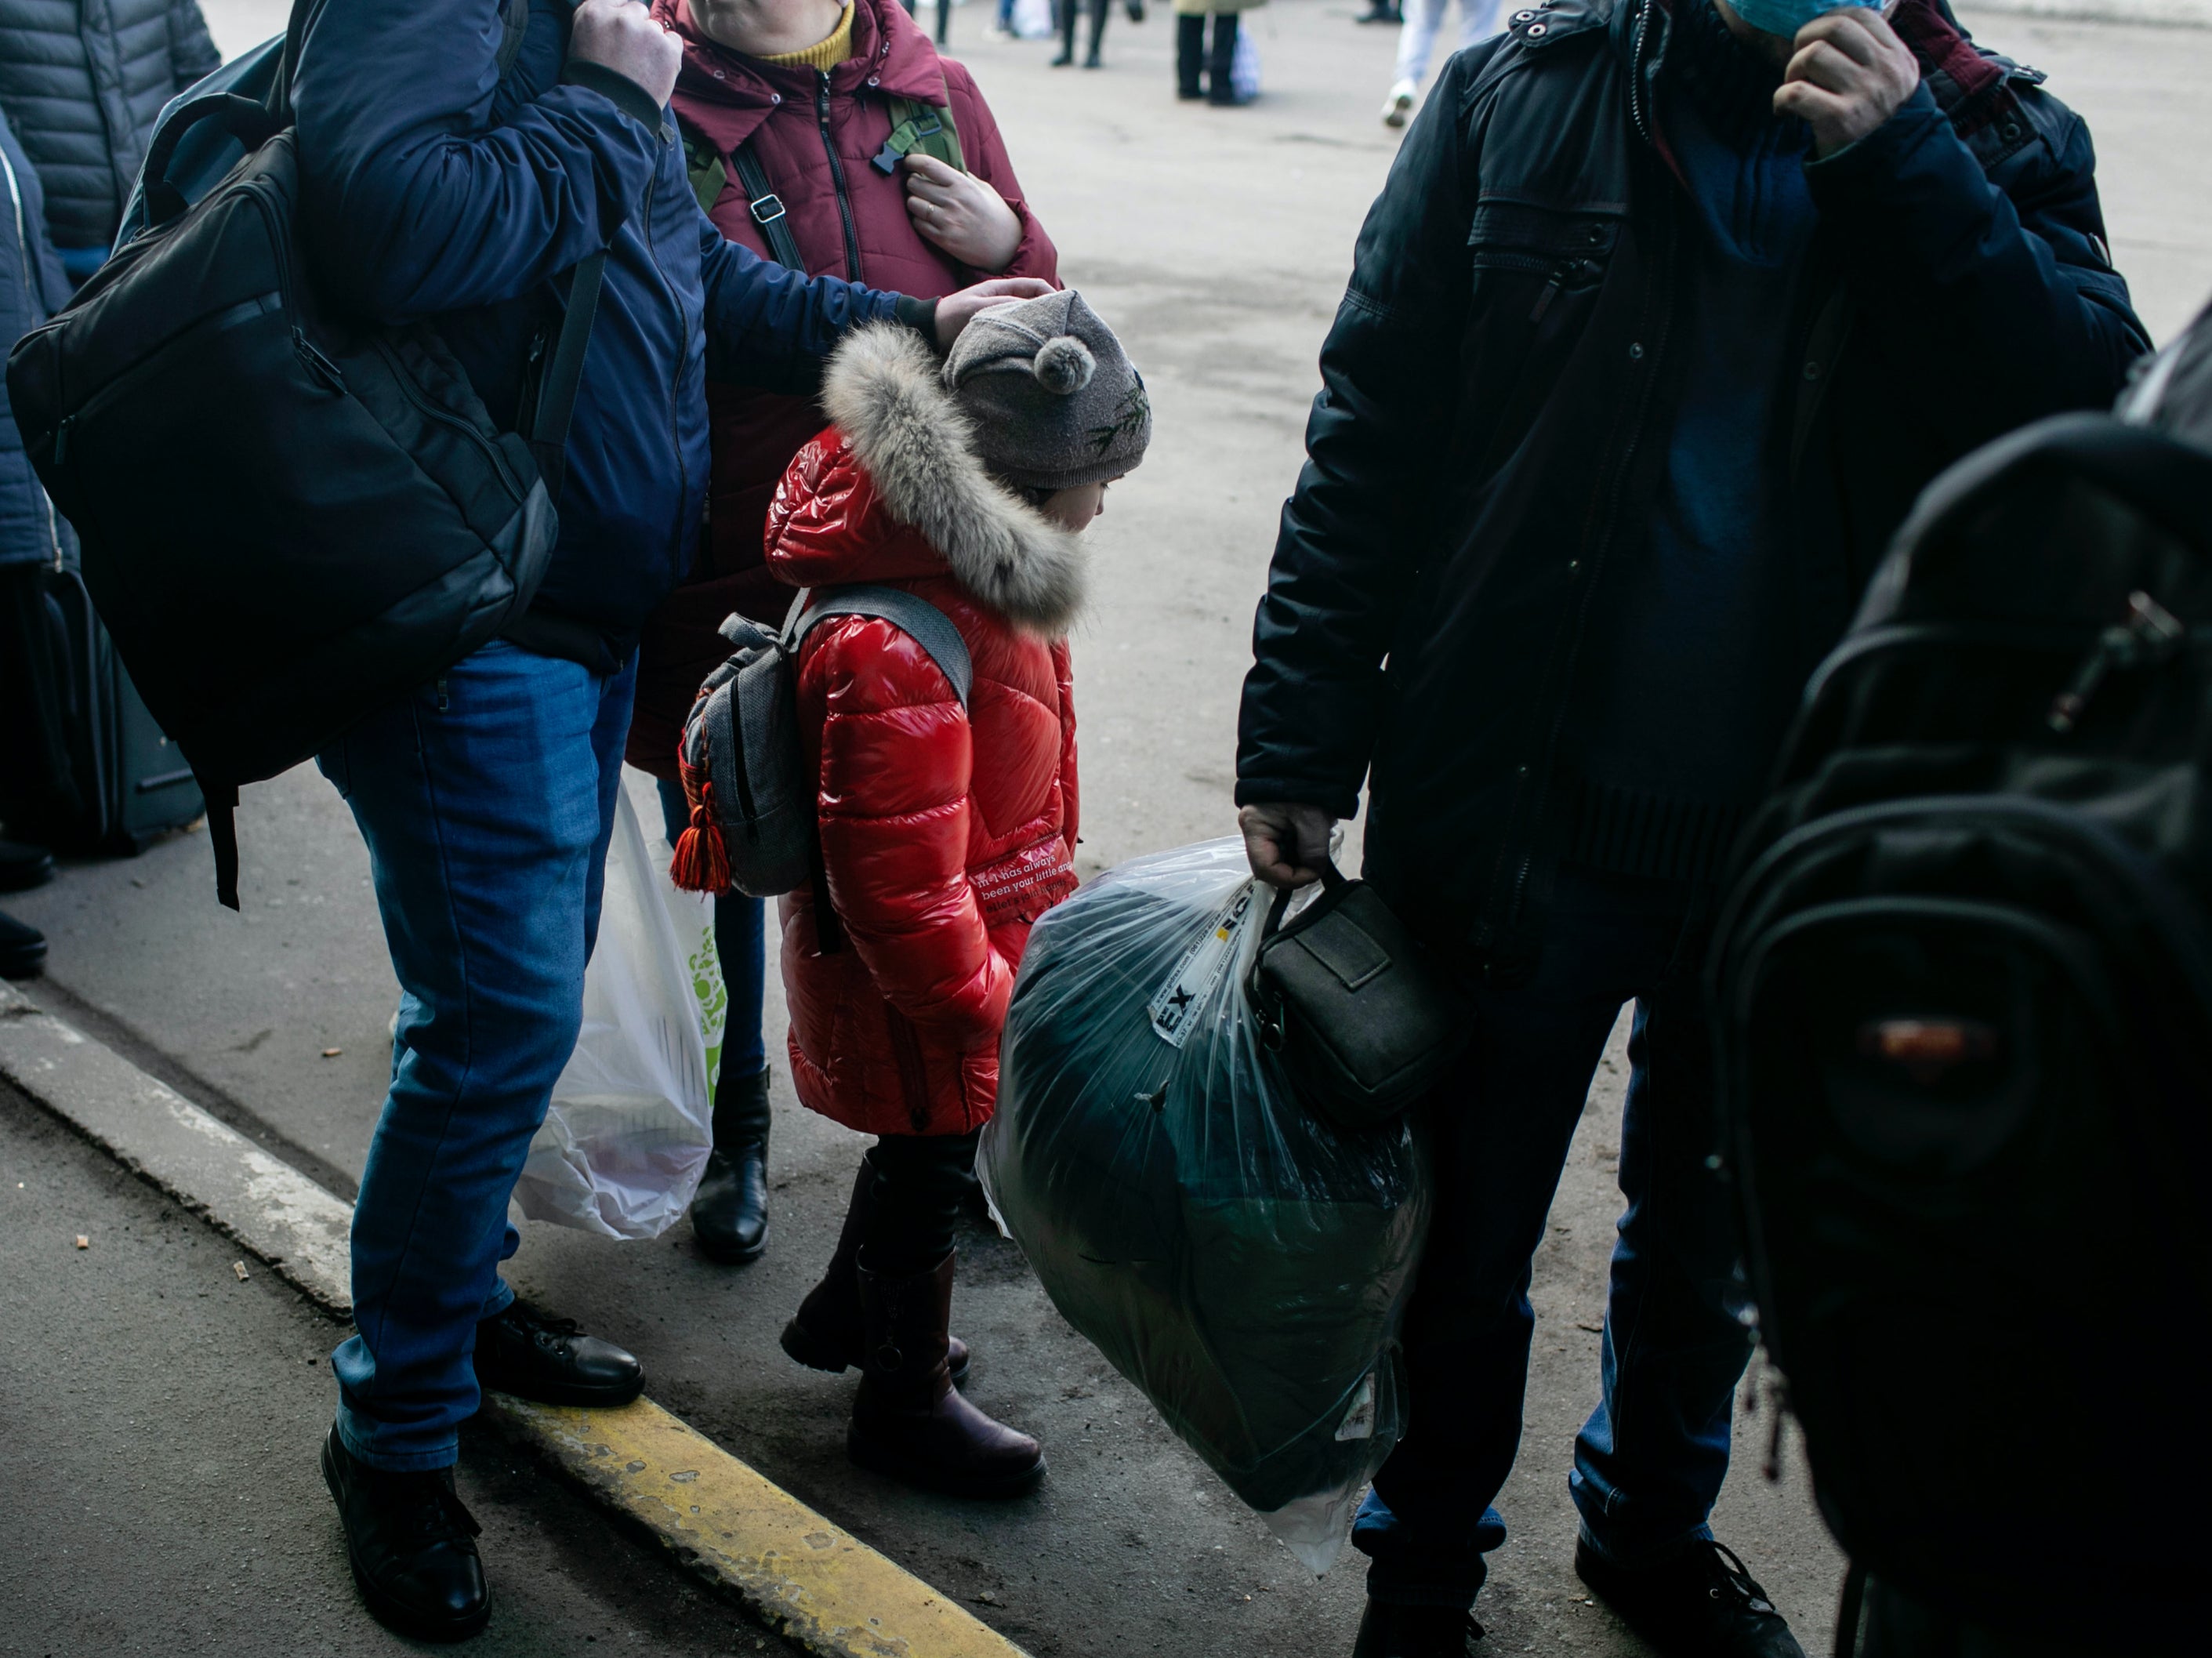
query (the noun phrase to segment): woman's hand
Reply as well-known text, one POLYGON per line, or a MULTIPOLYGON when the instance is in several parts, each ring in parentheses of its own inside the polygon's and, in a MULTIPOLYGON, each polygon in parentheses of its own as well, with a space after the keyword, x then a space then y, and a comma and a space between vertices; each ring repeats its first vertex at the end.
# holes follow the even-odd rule
POLYGON ((919 234, 970 270, 994 273, 1002 271, 1012 259, 1023 237, 1019 217, 991 185, 932 156, 909 154, 902 163, 907 184, 907 209, 919 234))

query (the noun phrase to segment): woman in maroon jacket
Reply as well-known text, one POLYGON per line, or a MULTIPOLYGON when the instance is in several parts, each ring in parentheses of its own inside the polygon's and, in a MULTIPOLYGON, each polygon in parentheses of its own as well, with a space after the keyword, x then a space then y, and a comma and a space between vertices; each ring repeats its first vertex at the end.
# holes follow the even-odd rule
MULTIPOLYGON (((921 298, 945 295, 986 275, 1056 278, 1055 249, 1024 203, 995 121, 967 69, 943 59, 896 0, 652 0, 654 15, 684 40, 684 62, 673 102, 709 213, 726 237, 775 258, 779 240, 760 222, 777 218, 809 274, 831 273, 921 298), (885 155, 898 121, 893 100, 949 112, 965 172, 927 155, 885 155), (773 197, 756 199, 743 180, 754 164, 773 197)), ((716 629, 731 611, 778 621, 791 597, 763 567, 763 528, 777 480, 823 421, 812 398, 709 384, 714 465, 698 566, 643 629, 636 707, 627 758, 659 778, 672 840, 686 818, 675 765, 681 724, 700 683, 727 652, 716 629)), ((716 936, 731 1001, 714 1107, 714 1151, 691 1211, 702 1250, 718 1260, 750 1260, 764 1248, 768 1089, 761 1021, 764 930, 761 902, 731 892, 717 897, 716 936)))

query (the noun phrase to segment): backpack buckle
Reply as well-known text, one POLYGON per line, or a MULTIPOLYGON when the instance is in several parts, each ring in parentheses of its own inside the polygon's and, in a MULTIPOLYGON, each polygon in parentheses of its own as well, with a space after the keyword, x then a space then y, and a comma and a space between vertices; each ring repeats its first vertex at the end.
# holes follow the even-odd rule
POLYGON ((785 216, 786 210, 778 195, 771 192, 748 203, 749 211, 757 225, 764 227, 785 216))

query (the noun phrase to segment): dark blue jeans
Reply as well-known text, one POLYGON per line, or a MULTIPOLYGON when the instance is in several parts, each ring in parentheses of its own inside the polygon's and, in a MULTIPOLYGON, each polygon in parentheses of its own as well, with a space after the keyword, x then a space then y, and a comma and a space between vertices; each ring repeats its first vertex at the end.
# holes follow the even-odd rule
MULTIPOLYGON (((718 956, 729 1000, 719 1076, 742 1078, 756 1078, 768 1066, 763 1029, 765 968, 764 902, 732 890, 716 896, 714 929, 718 956)), ((689 809, 681 784, 660 779, 657 785, 667 838, 672 846, 689 822, 689 809)))
POLYGON ((1705 930, 1688 891, 1674 885, 1570 869, 1560 873, 1540 967, 1527 985, 1477 993, 1477 1034, 1458 1073, 1429 1103, 1436 1131, 1438 1206, 1404 1333, 1411 1394, 1409 1430, 1377 1477, 1354 1527, 1354 1545, 1370 1556, 1369 1594, 1399 1603, 1470 1606, 1487 1572, 1484 1556, 1505 1540, 1505 1524, 1492 1506, 1517 1454, 1532 1332, 1531 1264, 1596 1066, 1623 1004, 1636 1001, 1619 1179, 1626 1203, 1613 1256, 1598 1405, 1578 1436, 1570 1487, 1587 1540, 1603 1554, 1632 1567, 1702 1534, 1728 1467, 1733 1390, 1752 1348, 1729 1195, 1705 1161, 1716 1145, 1711 1054, 1698 978, 1705 930))
POLYGON ((340 1391, 337 1425, 347 1447, 370 1465, 396 1472, 442 1467, 456 1461, 459 1426, 479 1405, 471 1359, 476 1325, 514 1299, 496 1269, 519 1242, 506 1215, 513 1187, 579 1034, 585 969, 594 939, 635 683, 635 664, 610 677, 498 641, 477 652, 439 679, 361 721, 318 758, 320 768, 349 802, 368 847, 377 900, 402 993, 389 1093, 369 1150, 351 1232, 356 1333, 332 1356, 340 1391))

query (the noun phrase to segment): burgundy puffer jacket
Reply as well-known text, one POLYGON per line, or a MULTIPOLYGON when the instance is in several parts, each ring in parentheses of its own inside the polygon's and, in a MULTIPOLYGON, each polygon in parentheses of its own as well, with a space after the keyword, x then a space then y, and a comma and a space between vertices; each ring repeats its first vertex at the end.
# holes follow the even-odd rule
MULTIPOLYGON (((653 14, 682 36, 686 52, 672 105, 683 123, 720 149, 730 177, 710 215, 725 236, 770 256, 728 157, 748 139, 781 201, 810 274, 835 274, 922 299, 939 297, 990 276, 1030 276, 1056 282, 1056 251, 1023 202, 999 128, 968 70, 939 57, 929 39, 896 0, 854 0, 853 56, 830 71, 770 66, 713 43, 697 28, 686 0, 653 0, 653 14), (967 168, 1006 197, 1023 225, 1023 239, 1005 271, 969 271, 919 234, 907 213, 904 179, 872 166, 893 128, 887 99, 894 95, 942 106, 948 94, 967 168)), ((727 653, 715 629, 732 611, 777 621, 789 596, 763 568, 763 528, 769 500, 792 455, 822 427, 813 400, 711 383, 708 389, 714 454, 707 522, 694 572, 646 624, 629 760, 658 776, 673 779, 680 726, 701 682, 727 653)))
POLYGON ((782 969, 791 1016, 790 1060, 801 1102, 850 1128, 877 1134, 964 1133, 987 1122, 995 1104, 1000 1031, 1031 923, 1073 890, 1079 795, 1066 629, 1082 597, 1079 540, 991 481, 969 447, 967 424, 942 386, 933 354, 910 331, 876 326, 852 335, 831 361, 823 398, 835 424, 798 453, 774 498, 766 530, 769 568, 793 587, 862 582, 898 585, 930 599, 956 623, 972 656, 973 683, 966 710, 933 659, 906 634, 883 620, 850 617, 818 623, 803 644, 798 677, 801 742, 815 776, 826 883, 847 942, 841 951, 820 953, 811 890, 781 899, 782 969))

